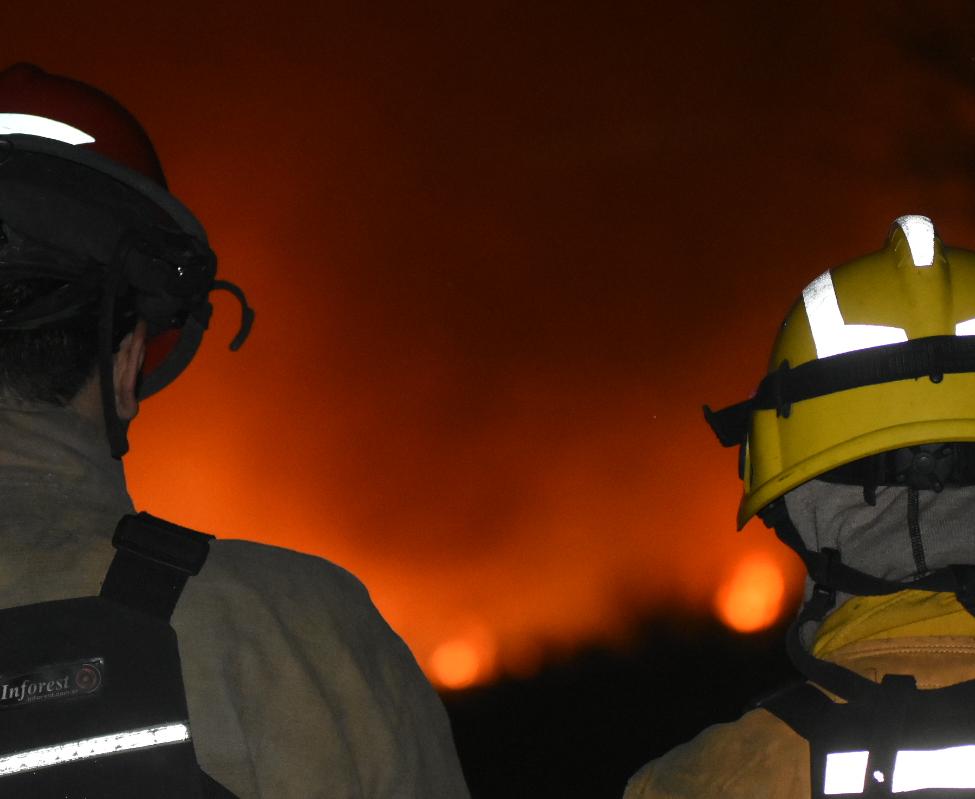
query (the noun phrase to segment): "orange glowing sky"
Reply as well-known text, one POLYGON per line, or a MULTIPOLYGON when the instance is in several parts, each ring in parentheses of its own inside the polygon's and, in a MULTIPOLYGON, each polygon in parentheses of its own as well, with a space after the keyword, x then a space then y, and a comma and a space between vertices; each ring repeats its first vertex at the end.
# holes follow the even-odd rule
POLYGON ((151 131, 176 193, 206 222, 224 275, 242 284, 259 313, 253 337, 239 354, 226 352, 238 318, 235 302, 220 295, 211 335, 186 377, 147 404, 133 430, 129 474, 135 501, 153 512, 220 535, 259 539, 323 555, 356 572, 427 669, 446 661, 456 684, 531 667, 543 650, 623 636, 634 616, 674 598, 708 613, 749 562, 783 570, 787 593, 799 583, 796 563, 758 524, 734 535, 735 454, 718 448, 700 417, 700 403, 725 404, 744 398, 760 375, 777 323, 802 285, 829 265, 880 246, 891 219, 910 210, 933 215, 947 241, 975 246, 970 152, 975 116, 971 77, 948 32, 963 4, 925 3, 923 20, 905 4, 819 4, 801 11, 754 3, 681 10, 676 3, 467 3, 347 5, 256 4, 178 0, 152 5, 96 0, 80 5, 58 1, 4 11, 4 59, 29 60, 102 86, 126 103, 151 131))

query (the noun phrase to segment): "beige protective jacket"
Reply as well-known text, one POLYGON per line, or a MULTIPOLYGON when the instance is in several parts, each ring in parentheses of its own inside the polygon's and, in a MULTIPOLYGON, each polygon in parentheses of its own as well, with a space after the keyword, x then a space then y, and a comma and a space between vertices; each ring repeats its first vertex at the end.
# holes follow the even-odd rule
MULTIPOLYGON (((191 578, 173 617, 182 657, 192 733, 201 767, 242 799, 460 799, 468 797, 444 708, 401 639, 386 624, 355 577, 329 562, 282 549, 241 541, 215 541, 201 575, 191 578)), ((96 427, 68 410, 0 410, 0 607, 97 594, 114 552, 110 542, 118 518, 132 510, 120 463, 110 458, 104 438, 96 427)))
MULTIPOLYGON (((736 722, 711 726, 693 739, 644 766, 629 782, 623 799, 787 799, 808 799, 811 794, 809 748, 805 740, 767 710, 750 711, 736 722)), ((838 650, 830 659, 878 682, 887 673, 914 674, 919 688, 938 688, 975 678, 975 638, 939 636, 859 641, 838 650)))

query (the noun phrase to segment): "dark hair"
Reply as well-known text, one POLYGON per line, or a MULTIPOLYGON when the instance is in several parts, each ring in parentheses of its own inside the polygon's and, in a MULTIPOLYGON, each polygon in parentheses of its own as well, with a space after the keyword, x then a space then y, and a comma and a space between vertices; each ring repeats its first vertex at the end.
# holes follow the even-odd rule
POLYGON ((8 281, 0 285, 0 394, 16 401, 31 404, 43 403, 63 406, 69 403, 97 370, 98 356, 98 320, 93 313, 85 313, 34 329, 4 328, 3 321, 14 318, 19 311, 41 300, 64 283, 48 279, 8 281))
POLYGON ((30 404, 41 403, 66 406, 98 369, 97 320, 91 316, 53 327, 34 330, 0 331, 0 393, 18 401, 30 404))

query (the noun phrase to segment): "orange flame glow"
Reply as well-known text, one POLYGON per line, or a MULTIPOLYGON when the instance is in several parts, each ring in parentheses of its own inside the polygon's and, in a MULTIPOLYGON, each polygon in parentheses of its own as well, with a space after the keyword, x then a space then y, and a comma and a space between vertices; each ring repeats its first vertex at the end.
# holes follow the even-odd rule
POLYGON ((429 659, 426 670, 434 683, 439 687, 454 690, 465 688, 484 681, 491 676, 494 670, 496 647, 492 637, 486 630, 479 628, 458 637, 447 640, 435 648, 429 659))
POLYGON ((740 560, 729 577, 719 588, 715 597, 716 611, 722 622, 737 632, 756 632, 772 625, 782 613, 786 589, 785 578, 778 564, 764 553, 753 553, 740 560))

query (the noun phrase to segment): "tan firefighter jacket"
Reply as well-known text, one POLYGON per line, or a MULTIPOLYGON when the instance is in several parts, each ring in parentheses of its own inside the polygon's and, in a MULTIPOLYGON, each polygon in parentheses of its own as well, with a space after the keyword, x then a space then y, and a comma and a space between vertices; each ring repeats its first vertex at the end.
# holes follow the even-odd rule
MULTIPOLYGON (((188 583, 173 618, 181 652, 193 740, 202 769, 243 799, 464 799, 468 797, 444 708, 403 642, 383 621, 362 584, 346 571, 322 559, 244 541, 215 541, 202 572, 188 583)), ((31 411, 0 409, 0 607, 97 594, 114 552, 110 542, 118 518, 132 510, 120 463, 110 457, 101 431, 68 410, 31 411)))

